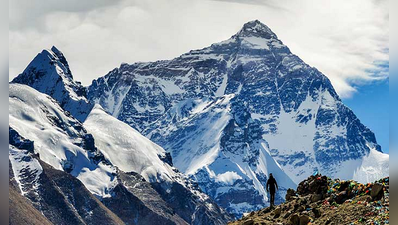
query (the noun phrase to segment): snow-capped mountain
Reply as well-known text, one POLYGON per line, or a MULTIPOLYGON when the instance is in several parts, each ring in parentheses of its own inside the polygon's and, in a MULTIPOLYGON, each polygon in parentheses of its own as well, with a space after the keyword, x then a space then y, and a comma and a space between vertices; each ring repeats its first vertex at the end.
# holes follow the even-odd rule
MULTIPOLYGON (((341 101, 327 77, 292 53, 267 26, 257 21, 251 21, 229 39, 202 49, 189 52, 171 60, 144 63, 124 64, 98 79, 86 88, 74 80, 66 59, 59 49, 43 50, 10 85, 10 167, 20 192, 52 222, 61 221, 56 210, 42 211, 50 204, 42 196, 43 174, 50 180, 63 178, 96 196, 101 202, 88 198, 100 211, 93 211, 77 202, 62 205, 75 212, 70 219, 91 224, 96 213, 103 213, 108 223, 147 224, 223 224, 231 218, 220 206, 236 216, 269 205, 265 186, 269 172, 274 174, 280 186, 275 202, 282 202, 287 188, 293 188, 302 180, 315 172, 338 178, 369 182, 388 175, 388 154, 383 154, 373 134, 341 101)), ((66 199, 76 198, 66 185, 59 195, 66 199)))
POLYGON ((11 82, 25 84, 32 87, 40 92, 47 94, 59 102, 62 108, 68 111, 77 119, 82 122, 87 116, 92 106, 86 99, 86 90, 80 83, 73 80, 73 77, 67 61, 62 52, 61 52, 54 46, 50 49, 44 50, 35 57, 23 72, 11 82))
POLYGON ((233 218, 205 194, 198 189, 197 185, 169 165, 172 161, 170 155, 129 126, 107 114, 97 107, 90 113, 90 117, 86 121, 93 134, 89 133, 81 122, 74 118, 69 112, 62 109, 58 102, 49 96, 25 85, 11 83, 9 87, 9 104, 10 148, 9 152, 10 166, 19 190, 42 214, 53 223, 94 224, 99 220, 107 224, 224 224, 233 218), (125 158, 114 159, 119 154, 125 158), (123 137, 128 139, 125 143, 123 137))
MULTIPOLYGON (((268 197, 264 191, 269 172, 276 174, 276 178, 284 191, 315 172, 344 179, 355 179, 361 182, 366 182, 388 175, 388 155, 382 153, 373 133, 363 125, 351 110, 343 104, 327 77, 315 68, 308 65, 290 51, 267 26, 256 20, 246 23, 240 31, 229 39, 202 49, 189 52, 171 60, 144 63, 124 64, 93 82, 88 88, 88 99, 93 103, 98 103, 110 114, 139 131, 171 153, 174 165, 181 171, 196 179, 202 189, 220 205, 236 215, 263 207, 268 204, 268 197)), ((283 201, 283 190, 277 200, 283 201)))
POLYGON ((121 220, 98 200, 105 197, 111 197, 112 187, 116 184, 115 173, 115 168, 109 164, 101 154, 91 144, 93 140, 91 136, 87 134, 81 123, 64 111, 54 99, 25 85, 17 84, 9 84, 9 155, 11 179, 16 183, 16 190, 29 200, 47 219, 56 224, 91 224, 101 221, 110 224, 120 224, 121 220))

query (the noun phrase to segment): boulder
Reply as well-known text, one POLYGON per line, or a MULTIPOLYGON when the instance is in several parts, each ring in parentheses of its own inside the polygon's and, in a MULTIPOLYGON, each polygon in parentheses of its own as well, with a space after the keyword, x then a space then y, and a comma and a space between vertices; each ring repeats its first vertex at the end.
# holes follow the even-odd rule
POLYGON ((305 210, 305 207, 302 205, 298 207, 297 210, 299 212, 301 212, 305 210))
POLYGON ((254 224, 254 220, 250 219, 245 221, 244 221, 243 225, 253 225, 254 224))
POLYGON ((293 214, 290 218, 289 222, 290 222, 291 225, 300 225, 300 218, 297 214, 293 214))
POLYGON ((314 215, 315 218, 319 218, 322 214, 321 210, 317 208, 312 208, 312 213, 313 211, 314 215))
POLYGON ((298 224, 303 225, 307 225, 310 221, 310 219, 308 215, 301 215, 300 218, 300 223, 298 224))
POLYGON ((349 187, 350 183, 350 181, 342 181, 340 184, 340 188, 339 186, 338 191, 344 191, 349 187))
POLYGON ((281 214, 282 210, 281 207, 277 207, 273 212, 274 214, 274 218, 278 218, 281 214))
POLYGON ((379 200, 383 198, 384 194, 383 189, 383 185, 378 183, 375 183, 372 188, 370 193, 373 200, 379 200))
POLYGON ((293 199, 293 198, 291 197, 296 196, 296 194, 295 190, 294 190, 290 188, 287 190, 286 196, 285 197, 286 201, 289 201, 293 199))
POLYGON ((327 193, 328 187, 328 178, 325 176, 318 175, 314 176, 311 176, 305 180, 300 183, 299 184, 297 188, 297 193, 303 196, 310 194, 314 194, 314 193, 323 195, 327 193))
POLYGON ((336 197, 335 199, 336 203, 341 204, 345 202, 348 198, 347 191, 341 191, 336 197))
POLYGON ((311 197, 311 202, 317 202, 321 200, 322 200, 322 194, 313 194, 311 197))

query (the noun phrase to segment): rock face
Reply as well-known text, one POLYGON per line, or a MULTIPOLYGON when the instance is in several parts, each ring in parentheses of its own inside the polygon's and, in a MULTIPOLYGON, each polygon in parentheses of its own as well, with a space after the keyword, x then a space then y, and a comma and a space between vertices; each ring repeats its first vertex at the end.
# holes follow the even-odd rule
POLYGON ((12 80, 12 83, 18 83, 28 85, 35 89, 52 97, 59 102, 62 108, 70 112, 74 117, 80 121, 84 121, 91 109, 92 105, 86 100, 86 90, 80 83, 73 80, 73 77, 67 61, 62 52, 53 46, 50 50, 44 50, 36 56, 22 73, 12 80))
POLYGON ((388 175, 388 155, 382 153, 373 133, 363 125, 351 110, 343 104, 327 77, 316 69, 308 65, 290 51, 267 26, 256 20, 246 23, 240 31, 227 40, 199 50, 194 50, 171 60, 144 63, 124 64, 111 71, 105 76, 94 80, 88 88, 88 98, 91 102, 100 104, 107 112, 139 131, 171 153, 173 165, 196 180, 201 188, 219 204, 230 212, 240 216, 243 212, 258 209, 268 204, 268 197, 264 187, 270 172, 274 174, 281 188, 275 203, 282 202, 287 188, 293 188, 302 180, 317 171, 329 176, 366 182, 388 175))
POLYGON ((173 224, 188 224, 185 220, 180 217, 161 197, 142 176, 134 172, 126 173, 122 171, 118 171, 118 183, 113 190, 112 197, 104 198, 103 202, 108 208, 114 212, 127 224, 166 224, 164 225, 173 224))
POLYGON ((27 199, 20 195, 20 193, 14 188, 16 187, 9 186, 9 224, 15 224, 38 225, 51 225, 52 223, 45 218, 40 212, 29 203, 27 199))

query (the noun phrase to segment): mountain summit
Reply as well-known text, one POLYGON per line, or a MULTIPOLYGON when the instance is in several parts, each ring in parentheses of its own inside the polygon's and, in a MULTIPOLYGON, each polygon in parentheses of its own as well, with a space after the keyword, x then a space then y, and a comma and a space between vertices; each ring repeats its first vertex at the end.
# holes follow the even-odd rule
POLYGON ((244 24, 242 28, 236 35, 236 36, 243 37, 251 37, 249 36, 255 37, 259 37, 269 39, 275 38, 276 40, 277 38, 276 34, 272 32, 272 31, 269 27, 262 23, 258 20, 254 20, 244 24))
POLYGON ((22 73, 12 80, 12 83, 18 83, 28 85, 41 92, 49 95, 59 102, 62 107, 68 111, 77 119, 82 122, 86 118, 92 107, 86 98, 86 90, 80 83, 73 80, 73 77, 67 61, 62 52, 58 50, 54 45, 51 49, 44 50, 36 56, 22 73))

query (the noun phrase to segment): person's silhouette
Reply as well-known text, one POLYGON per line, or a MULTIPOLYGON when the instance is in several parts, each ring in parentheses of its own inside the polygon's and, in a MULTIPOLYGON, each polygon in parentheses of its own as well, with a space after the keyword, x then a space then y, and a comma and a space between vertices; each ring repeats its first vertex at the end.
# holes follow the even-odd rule
POLYGON ((274 202, 276 190, 278 190, 278 186, 276 181, 272 174, 273 173, 270 173, 269 178, 266 184, 267 193, 268 191, 270 194, 270 206, 272 207, 274 206, 274 202))

